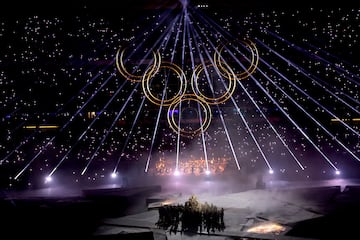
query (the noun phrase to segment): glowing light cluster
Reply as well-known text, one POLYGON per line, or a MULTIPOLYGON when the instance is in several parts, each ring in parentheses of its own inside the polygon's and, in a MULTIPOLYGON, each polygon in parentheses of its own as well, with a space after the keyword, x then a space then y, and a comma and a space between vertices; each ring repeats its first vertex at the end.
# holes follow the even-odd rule
POLYGON ((279 224, 270 222, 265 222, 267 223, 262 223, 252 227, 246 230, 246 232, 253 233, 265 234, 272 233, 279 234, 287 229, 283 226, 279 224))

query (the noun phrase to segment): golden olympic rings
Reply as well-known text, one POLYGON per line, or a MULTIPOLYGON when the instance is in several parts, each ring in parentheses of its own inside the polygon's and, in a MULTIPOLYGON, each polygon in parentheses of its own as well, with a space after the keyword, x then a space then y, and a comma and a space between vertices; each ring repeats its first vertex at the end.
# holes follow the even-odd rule
MULTIPOLYGON (((162 61, 159 51, 152 53, 154 61, 145 70, 143 75, 134 75, 127 70, 123 61, 125 49, 116 51, 116 66, 120 74, 128 80, 134 82, 141 82, 143 92, 147 99, 155 105, 168 107, 167 120, 171 129, 175 132, 183 136, 192 138, 208 129, 212 116, 210 105, 221 104, 228 100, 234 93, 236 86, 236 80, 244 79, 248 77, 254 72, 258 65, 259 59, 259 54, 255 44, 249 40, 245 40, 241 41, 249 50, 251 54, 250 66, 247 67, 243 72, 238 73, 234 73, 233 69, 221 56, 224 51, 225 45, 215 51, 213 63, 206 63, 200 64, 192 71, 191 80, 192 93, 186 93, 187 89, 187 81, 184 71, 177 64, 162 61), (171 96, 167 96, 166 92, 168 85, 168 79, 162 79, 166 84, 165 88, 162 93, 154 94, 151 87, 151 83, 161 69, 167 70, 164 77, 169 78, 171 73, 175 74, 180 82, 178 91, 171 96), (211 96, 208 96, 203 89, 200 89, 199 83, 201 79, 201 74, 206 74, 206 84, 210 84, 207 76, 218 77, 224 90, 218 94, 219 90, 216 86, 210 85, 209 86, 211 96), (187 114, 185 109, 195 109, 198 114, 198 121, 191 116, 192 119, 181 118, 187 114), (187 108, 181 105, 188 103, 187 108), (198 113, 201 108, 204 114, 198 113), (226 85, 224 78, 228 80, 228 84, 226 85), (183 123, 189 124, 186 127, 183 123), (191 103, 196 105, 190 106, 191 103)), ((239 60, 235 59, 239 65, 239 60)))
MULTIPOLYGON (((123 60, 123 56, 125 51, 125 49, 123 49, 120 54, 120 47, 116 54, 116 66, 120 74, 128 80, 134 82, 140 82, 144 79, 142 78, 146 75, 134 75, 128 72, 126 68, 125 67, 123 60)), ((161 57, 159 52, 153 52, 154 63, 147 68, 146 73, 152 76, 158 71, 161 64, 161 57)))
POLYGON ((219 77, 222 78, 222 74, 217 71, 218 67, 216 65, 212 64, 202 65, 204 64, 199 64, 195 69, 192 76, 191 83, 192 89, 195 94, 209 104, 213 105, 218 104, 224 103, 226 101, 230 98, 235 90, 236 86, 236 82, 231 79, 235 79, 235 75, 230 67, 225 63, 224 64, 228 69, 226 70, 226 74, 229 75, 225 78, 229 79, 229 85, 228 85, 224 94, 218 97, 214 96, 213 97, 207 96, 200 91, 198 83, 199 75, 202 71, 208 71, 204 68, 214 67, 216 72, 217 72, 219 77))
MULTIPOLYGON (((250 50, 251 54, 251 62, 249 67, 243 72, 235 74, 235 75, 238 81, 239 80, 244 79, 248 77, 254 72, 257 67, 259 60, 259 54, 256 46, 252 41, 247 39, 247 40, 242 41, 245 45, 250 50)), ((227 71, 228 71, 224 66, 224 60, 221 59, 221 55, 224 49, 225 45, 223 45, 219 50, 215 52, 214 56, 214 60, 219 69, 224 77, 228 77, 229 75, 227 71), (223 73, 225 72, 226 74, 223 73)), ((228 63, 226 67, 229 67, 228 63)))
MULTIPOLYGON (((179 98, 172 102, 168 110, 167 119, 170 126, 173 130, 173 131, 177 133, 179 132, 182 136, 189 137, 193 137, 204 131, 210 126, 211 118, 212 116, 210 107, 208 103, 198 96, 194 94, 184 94, 179 98), (180 104, 181 103, 186 101, 194 101, 198 103, 204 111, 205 113, 204 118, 199 119, 199 123, 200 127, 196 129, 192 129, 188 130, 179 126, 174 116, 174 113, 176 109, 180 104)), ((179 111, 179 118, 181 118, 181 111, 179 111)))
MULTIPOLYGON (((161 105, 166 106, 168 106, 177 99, 182 95, 180 94, 184 94, 186 90, 187 81, 186 80, 185 75, 181 68, 175 64, 168 62, 162 62, 162 64, 158 70, 158 71, 151 74, 146 72, 144 75, 142 83, 142 88, 145 95, 151 102, 159 106, 161 105), (172 97, 168 99, 160 99, 153 95, 150 88, 150 78, 151 78, 155 77, 158 72, 161 68, 165 68, 173 71, 178 77, 180 81, 180 88, 178 92, 172 97)), ((152 71, 151 67, 150 69, 149 67, 148 71, 152 71)))

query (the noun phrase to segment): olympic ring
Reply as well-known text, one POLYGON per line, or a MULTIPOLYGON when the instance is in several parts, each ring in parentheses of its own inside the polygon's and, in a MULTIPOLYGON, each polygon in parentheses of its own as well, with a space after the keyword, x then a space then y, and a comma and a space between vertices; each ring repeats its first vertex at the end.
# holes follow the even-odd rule
MULTIPOLYGON (((259 54, 256 45, 252 41, 247 39, 247 40, 242 41, 250 51, 251 53, 251 63, 249 67, 243 72, 235 74, 237 80, 239 80, 244 79, 248 77, 254 72, 258 65, 259 59, 259 54)), ((215 52, 214 56, 214 60, 219 69, 226 73, 227 73, 227 69, 225 69, 223 65, 224 61, 221 60, 221 55, 225 46, 224 44, 220 49, 220 50, 215 52)), ((225 77, 229 76, 227 75, 229 74, 221 74, 225 77)))
MULTIPOLYGON (((153 53, 154 62, 148 66, 143 75, 136 75, 129 73, 125 67, 123 60, 125 49, 120 52, 120 48, 116 54, 116 66, 120 74, 128 80, 135 82, 141 82, 143 92, 146 98, 155 105, 168 107, 167 120, 171 129, 175 132, 187 137, 193 137, 207 130, 210 126, 212 115, 210 105, 221 104, 228 100, 233 94, 236 88, 236 80, 244 79, 248 77, 254 72, 258 65, 259 59, 259 54, 256 46, 251 40, 244 40, 243 43, 250 51, 251 55, 251 64, 244 72, 238 73, 234 73, 231 66, 223 60, 221 55, 226 45, 225 44, 218 50, 214 53, 213 63, 198 64, 192 72, 191 81, 192 93, 186 93, 187 83, 186 77, 184 71, 177 65, 173 63, 161 61, 161 56, 159 51, 153 53), (154 78, 161 68, 170 70, 177 75, 180 81, 179 91, 171 97, 167 99, 160 99, 151 92, 151 79, 154 78), (224 83, 225 93, 220 96, 215 96, 214 88, 210 85, 213 96, 207 96, 201 91, 198 83, 200 74, 204 71, 207 73, 209 67, 213 67, 221 81, 225 78, 230 81, 227 87, 224 83), (177 108, 181 109, 181 103, 186 101, 197 103, 197 108, 201 107, 204 113, 204 117, 199 119, 200 127, 194 129, 190 126, 181 128, 181 115, 184 114, 184 110, 180 110, 177 121, 174 114, 177 108)), ((197 115, 202 116, 196 109, 197 115)), ((170 77, 168 75, 164 77, 170 77)))
MULTIPOLYGON (((219 104, 223 103, 229 99, 232 95, 235 90, 236 86, 236 82, 231 79, 235 79, 235 75, 230 67, 225 63, 224 63, 228 68, 228 70, 226 70, 226 74, 228 74, 227 79, 229 79, 229 84, 224 94, 218 97, 209 97, 204 95, 199 88, 198 83, 199 75, 202 71, 211 66, 215 67, 215 71, 219 68, 214 64, 208 64, 204 66, 203 64, 199 64, 195 69, 193 72, 191 84, 193 92, 198 96, 202 98, 206 102, 211 105, 219 104)), ((222 75, 220 71, 216 71, 218 72, 218 76, 221 78, 222 75)))
MULTIPOLYGON (((123 49, 120 54, 120 48, 119 48, 116 54, 116 66, 120 74, 126 78, 128 80, 134 82, 141 82, 144 76, 142 75, 134 75, 128 72, 125 67, 123 60, 123 56, 125 51, 125 49, 123 49)), ((155 53, 153 51, 154 63, 151 65, 145 70, 146 74, 149 74, 153 76, 158 70, 161 64, 161 57, 159 52, 155 53)))
MULTIPOLYGON (((210 125, 212 115, 211 112, 210 106, 207 102, 203 101, 200 97, 194 94, 184 94, 179 98, 171 103, 168 110, 167 118, 170 128, 172 128, 175 133, 179 132, 182 136, 187 137, 193 137, 206 130, 210 125), (201 106, 205 113, 205 115, 202 122, 200 123, 200 127, 196 129, 192 130, 187 130, 178 126, 178 124, 175 119, 174 114, 173 114, 180 103, 184 102, 185 101, 193 101, 197 102, 201 106)), ((180 119, 181 117, 181 111, 179 117, 180 119)))
MULTIPOLYGON (((181 94, 185 93, 186 89, 187 82, 184 73, 180 67, 173 63, 167 62, 162 62, 162 64, 159 69, 162 68, 166 68, 171 70, 174 71, 180 80, 180 88, 178 92, 172 98, 168 99, 160 99, 154 96, 151 91, 150 88, 150 84, 149 82, 150 78, 155 77, 159 70, 158 71, 153 73, 154 74, 148 73, 146 72, 143 79, 142 84, 142 88, 145 95, 151 102, 159 106, 161 105, 166 106, 168 106, 177 99, 181 96, 181 94)), ((152 71, 152 69, 148 69, 148 71, 152 71)))

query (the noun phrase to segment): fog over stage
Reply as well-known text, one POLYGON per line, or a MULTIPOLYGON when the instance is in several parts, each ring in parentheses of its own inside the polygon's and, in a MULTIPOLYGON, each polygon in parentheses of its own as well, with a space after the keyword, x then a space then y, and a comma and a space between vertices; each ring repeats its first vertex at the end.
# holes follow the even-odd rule
POLYGON ((213 204, 219 208, 225 208, 224 217, 226 228, 223 232, 217 232, 210 234, 212 238, 204 231, 197 234, 171 234, 167 231, 161 233, 166 235, 167 239, 240 239, 282 239, 340 239, 348 234, 354 233, 354 223, 350 216, 359 212, 359 205, 358 200, 360 199, 359 180, 355 179, 344 179, 340 179, 317 181, 289 181, 265 180, 267 185, 262 189, 256 189, 255 181, 242 182, 234 182, 211 180, 196 181, 187 179, 178 179, 168 185, 167 189, 149 198, 148 211, 117 218, 108 218, 103 221, 103 225, 98 228, 94 235, 104 235, 119 234, 122 230, 131 234, 134 230, 127 228, 135 226, 139 229, 151 229, 154 233, 155 239, 163 239, 159 236, 161 231, 154 227, 158 219, 157 207, 163 204, 184 204, 192 194, 196 196, 199 202, 213 204), (274 223, 273 229, 264 227, 274 223), (250 232, 258 227, 257 232, 250 232), (281 227, 281 231, 275 227, 281 227))
POLYGON ((42 238, 50 232, 55 231, 62 236, 81 236, 88 239, 101 239, 114 237, 121 233, 123 237, 134 237, 129 239, 155 239, 175 239, 240 239, 296 239, 302 237, 301 239, 327 239, 340 238, 355 231, 354 224, 350 217, 359 213, 360 187, 360 179, 342 179, 298 181, 275 180, 273 176, 261 178, 266 183, 260 188, 257 184, 258 176, 244 178, 226 178, 222 176, 207 176, 199 177, 177 176, 167 176, 145 181, 140 185, 136 183, 123 186, 114 183, 91 188, 78 188, 70 186, 53 186, 35 190, 21 191, 4 191, 1 207, 5 210, 3 219, 6 227, 4 233, 8 233, 12 236, 22 236, 23 232, 14 229, 25 229, 28 235, 42 238), (206 232, 188 233, 172 235, 168 232, 157 228, 155 224, 158 219, 158 207, 164 204, 184 204, 192 195, 196 196, 200 203, 208 203, 224 209, 225 231, 210 233, 210 238, 206 232), (282 229, 272 230, 263 226, 273 224, 282 229), (255 227, 260 228, 260 233, 249 232, 255 227), (41 218, 34 219, 35 214, 41 218))

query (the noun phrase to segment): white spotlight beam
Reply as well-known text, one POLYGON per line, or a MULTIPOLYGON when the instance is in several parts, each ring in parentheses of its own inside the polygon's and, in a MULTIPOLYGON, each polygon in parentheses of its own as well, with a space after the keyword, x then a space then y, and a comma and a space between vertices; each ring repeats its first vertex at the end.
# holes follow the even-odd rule
MULTIPOLYGON (((213 94, 215 92, 211 83, 210 77, 206 67, 205 66, 205 61, 200 49, 199 48, 198 39, 203 43, 196 29, 192 28, 191 28, 194 38, 194 42, 200 57, 202 63, 204 67, 204 71, 210 88, 213 94)), ((237 166, 238 170, 241 170, 240 165, 235 152, 232 141, 228 132, 228 131, 222 112, 217 104, 217 108, 220 116, 221 121, 223 125, 226 136, 233 155, 235 162, 237 166)), ((205 47, 203 47, 203 49, 211 63, 214 64, 209 52, 205 47)), ((226 86, 224 80, 220 73, 218 73, 224 86, 225 88, 226 86)), ((209 42, 212 47, 214 47, 213 43, 208 39, 207 38, 207 42, 209 42)), ((200 44, 203 46, 205 45, 204 44, 200 44)))
MULTIPOLYGON (((156 136, 158 129, 160 118, 163 106, 163 104, 160 104, 155 126, 153 133, 150 147, 148 156, 146 162, 144 172, 148 172, 149 167, 154 144, 156 136)), ((174 28, 177 22, 182 22, 182 17, 181 15, 177 15, 177 17, 173 20, 172 25, 167 34, 165 37, 159 38, 159 40, 162 40, 162 44, 164 44, 164 51, 170 39, 171 35, 171 29, 175 29, 174 28)), ((179 32, 178 30, 175 39, 174 46, 171 55, 172 56, 170 62, 173 62, 173 59, 175 55, 175 51, 177 43, 178 43, 178 36, 179 32)), ((168 83, 168 79, 167 77, 165 84, 162 95, 162 103, 165 98, 167 85, 168 83)))

